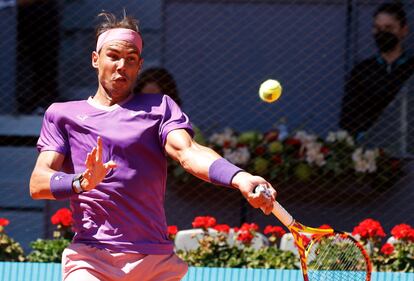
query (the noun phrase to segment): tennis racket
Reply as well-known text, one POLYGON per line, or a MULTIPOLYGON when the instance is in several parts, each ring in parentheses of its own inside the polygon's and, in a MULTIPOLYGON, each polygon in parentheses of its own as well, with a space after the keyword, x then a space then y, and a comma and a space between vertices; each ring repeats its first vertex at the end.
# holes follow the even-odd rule
MULTIPOLYGON (((303 225, 298 222, 276 201, 274 201, 272 213, 287 227, 292 234, 299 253, 301 267, 304 281, 316 281, 320 280, 327 281, 371 281, 371 265, 368 254, 362 245, 350 235, 345 232, 330 229, 314 228, 303 225)), ((270 197, 270 193, 265 186, 260 185, 255 188, 255 193, 261 192, 270 197)))

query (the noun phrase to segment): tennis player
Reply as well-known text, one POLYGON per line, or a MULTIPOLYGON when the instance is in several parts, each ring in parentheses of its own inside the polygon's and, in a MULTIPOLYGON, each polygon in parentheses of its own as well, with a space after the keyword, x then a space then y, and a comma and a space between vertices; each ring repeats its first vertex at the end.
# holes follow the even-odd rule
POLYGON ((143 63, 141 56, 143 44, 136 20, 126 16, 118 20, 113 14, 105 13, 98 15, 104 19, 97 29, 96 50, 92 52, 92 66, 96 69, 99 83, 96 93, 86 100, 52 104, 46 111, 37 147, 40 152, 30 180, 30 192, 33 199, 69 199, 73 213, 75 235, 71 245, 64 251, 62 259, 63 280, 71 281, 112 280, 164 280, 180 280, 187 271, 187 265, 174 254, 172 241, 167 237, 167 224, 163 206, 166 183, 167 155, 179 162, 189 172, 206 181, 238 189, 254 208, 264 208, 269 215, 272 208, 272 200, 261 193, 255 195, 252 191, 256 185, 263 184, 269 188, 274 199, 276 192, 267 181, 260 177, 251 175, 230 163, 213 151, 196 143, 192 138, 193 132, 188 118, 170 97, 159 94, 132 94, 133 87, 143 63))

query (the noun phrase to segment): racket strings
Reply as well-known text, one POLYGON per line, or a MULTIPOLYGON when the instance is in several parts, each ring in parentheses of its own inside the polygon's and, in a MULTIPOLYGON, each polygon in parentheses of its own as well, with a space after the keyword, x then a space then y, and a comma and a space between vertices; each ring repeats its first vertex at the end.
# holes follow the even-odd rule
POLYGON ((337 234, 335 235, 323 237, 310 245, 307 257, 307 263, 309 279, 312 280, 339 280, 348 281, 366 280, 366 260, 360 248, 356 245, 354 241, 345 235, 341 234, 337 234))

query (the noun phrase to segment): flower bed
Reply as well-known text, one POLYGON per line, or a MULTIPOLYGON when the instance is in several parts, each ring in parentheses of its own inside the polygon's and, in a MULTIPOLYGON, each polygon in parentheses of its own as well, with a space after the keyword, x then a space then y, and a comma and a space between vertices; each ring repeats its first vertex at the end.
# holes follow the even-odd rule
MULTIPOLYGON (((375 190, 380 190, 389 187, 400 177, 402 172, 400 160, 391 157, 387 152, 380 148, 367 148, 355 143, 353 139, 346 131, 330 132, 325 139, 305 131, 297 131, 290 135, 285 132, 274 129, 264 134, 254 131, 240 133, 228 128, 221 132, 212 134, 204 144, 212 148, 231 162, 251 172, 264 177, 270 181, 276 181, 279 185, 284 183, 288 186, 304 183, 308 186, 312 183, 319 185, 330 184, 331 188, 337 186, 336 191, 343 190, 339 183, 346 181, 362 186, 369 186, 375 190)), ((187 173, 177 163, 171 162, 171 176, 178 182, 184 182, 195 179, 187 173)), ((354 191, 366 192, 357 187, 354 191)), ((298 188, 292 188, 293 191, 298 188)))
MULTIPOLYGON (((253 246, 253 240, 261 230, 256 223, 245 223, 239 227, 231 227, 225 224, 217 224, 216 218, 209 216, 200 216, 195 218, 191 225, 195 228, 201 229, 201 235, 196 238, 199 246, 194 249, 188 250, 177 249, 177 254, 191 266, 202 267, 249 268, 299 269, 297 256, 293 252, 281 250, 279 246, 280 239, 286 232, 282 227, 269 225, 263 229, 263 233, 266 237, 268 244, 259 248, 253 246)), ((375 271, 391 271, 414 272, 414 228, 407 224, 396 225, 391 231, 392 239, 386 240, 386 234, 378 221, 371 219, 366 219, 355 227, 352 234, 360 240, 367 249, 371 256, 371 260, 375 271)), ((72 221, 72 215, 70 210, 64 208, 57 211, 52 217, 51 221, 56 227, 53 239, 39 239, 31 243, 32 251, 25 257, 20 245, 6 234, 5 227, 10 223, 6 218, 0 218, 0 261, 20 262, 24 261, 33 262, 60 262, 62 252, 69 243, 73 235, 71 231, 72 221)), ((174 240, 179 230, 176 226, 168 226, 170 240, 174 240)), ((320 227, 329 227, 327 224, 320 227)))
MULTIPOLYGON (((254 223, 246 223, 239 227, 233 228, 234 238, 228 239, 231 228, 227 225, 217 224, 215 218, 207 216, 205 217, 196 217, 193 223, 193 227, 202 229, 202 235, 198 239, 199 247, 188 251, 178 250, 177 254, 191 266, 214 267, 272 268, 291 269, 298 269, 299 260, 291 251, 282 251, 279 247, 280 238, 286 233, 280 226, 267 225, 262 232, 268 237, 269 245, 258 249, 252 247, 252 240, 260 230, 258 225, 254 223), (217 232, 210 232, 212 228, 217 232)), ((391 231, 392 239, 386 240, 386 235, 380 223, 372 219, 367 219, 356 225, 352 233, 367 249, 370 254, 374 271, 395 271, 414 272, 414 228, 407 224, 396 225, 391 231)), ((322 225, 321 228, 330 228, 330 225, 322 225)), ((170 238, 175 238, 173 233, 170 238)))

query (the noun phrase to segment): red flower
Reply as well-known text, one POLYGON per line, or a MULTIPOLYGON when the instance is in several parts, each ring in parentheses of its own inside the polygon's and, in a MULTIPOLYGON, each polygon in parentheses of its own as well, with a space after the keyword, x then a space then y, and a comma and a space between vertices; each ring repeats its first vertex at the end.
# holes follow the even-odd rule
POLYGON ((273 226, 269 225, 267 226, 266 226, 264 230, 264 234, 274 236, 278 238, 281 238, 286 232, 282 227, 278 226, 273 226))
POLYGON ((223 148, 229 148, 231 146, 231 142, 227 140, 223 142, 223 148))
POLYGON ((205 229, 213 227, 216 225, 216 220, 214 217, 206 216, 197 216, 192 223, 193 228, 203 228, 205 229))
POLYGON ((170 225, 172 226, 168 226, 167 231, 168 229, 168 234, 171 238, 171 236, 175 236, 177 234, 178 230, 177 226, 175 225, 170 225))
POLYGON ((176 235, 178 231, 178 230, 177 226, 173 225, 171 226, 169 226, 167 227, 168 237, 170 240, 174 240, 176 235))
POLYGON ((254 237, 254 236, 250 231, 246 230, 240 230, 237 237, 237 240, 241 241, 244 244, 250 244, 254 237))
POLYGON ((276 164, 282 164, 283 162, 283 160, 281 156, 279 155, 274 155, 273 154, 272 159, 276 164))
POLYGON ((259 226, 257 224, 253 223, 243 223, 243 224, 240 229, 241 230, 256 231, 260 230, 259 229, 259 226))
POLYGON ((263 233, 267 235, 268 234, 272 234, 273 232, 273 226, 269 225, 268 225, 264 228, 264 232, 263 233))
POLYGON ((321 229, 332 229, 332 227, 331 226, 327 224, 324 224, 318 227, 321 229))
POLYGON ((363 221, 359 223, 359 225, 355 227, 352 233, 354 235, 360 235, 361 239, 378 238, 384 237, 386 236, 384 231, 381 225, 378 221, 371 219, 367 219, 363 221))
POLYGON ((259 226, 257 224, 253 223, 243 223, 243 224, 239 230, 238 231, 237 240, 241 241, 242 243, 246 245, 250 245, 255 236, 255 232, 259 230, 259 226))
POLYGON ((0 218, 0 226, 7 226, 9 224, 9 220, 5 218, 0 218))
POLYGON ((394 246, 393 245, 389 243, 385 243, 382 247, 380 251, 385 255, 390 255, 392 254, 394 250, 394 246))
POLYGON ((64 226, 71 226, 73 222, 72 213, 69 209, 65 208, 60 208, 51 218, 51 220, 52 224, 56 225, 60 224, 64 226))
POLYGON ((324 146, 322 148, 321 146, 320 152, 325 155, 327 155, 330 151, 330 149, 328 147, 324 146))
POLYGON ((395 172, 399 171, 401 166, 401 164, 400 160, 396 159, 392 159, 390 162, 392 171, 395 172))
POLYGON ((400 225, 396 225, 391 231, 391 233, 394 238, 402 240, 402 239, 412 241, 414 241, 414 230, 410 225, 406 224, 398 224, 400 225))
POLYGON ((265 147, 261 146, 257 146, 259 147, 256 147, 255 152, 257 155, 263 155, 266 151, 265 147))
POLYGON ((285 144, 287 145, 299 147, 301 146, 301 141, 299 139, 293 138, 288 138, 287 140, 286 138, 285 144))
POLYGON ((230 230, 230 226, 229 226, 226 224, 219 224, 215 226, 214 225, 214 229, 218 231, 219 232, 227 233, 228 234, 230 230))
POLYGON ((277 131, 271 131, 267 133, 266 133, 264 137, 265 140, 270 143, 270 142, 277 141, 279 136, 279 132, 277 131))

